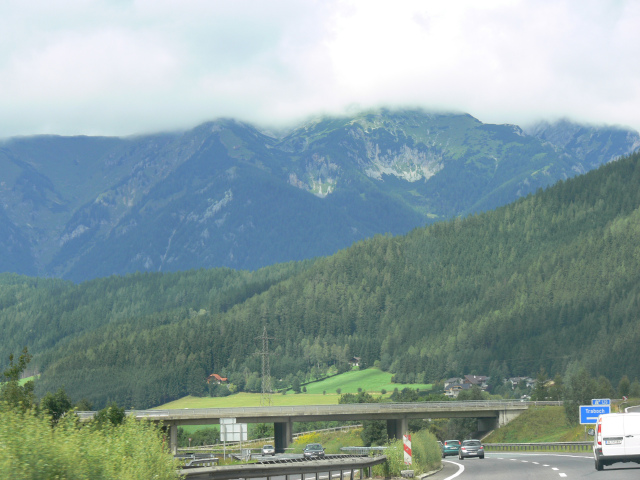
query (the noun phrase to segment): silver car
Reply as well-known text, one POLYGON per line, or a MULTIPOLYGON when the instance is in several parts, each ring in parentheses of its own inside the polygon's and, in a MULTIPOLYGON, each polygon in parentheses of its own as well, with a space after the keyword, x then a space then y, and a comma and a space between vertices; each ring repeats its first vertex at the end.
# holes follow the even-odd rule
POLYGON ((484 460, 484 448, 479 440, 472 439, 474 440, 464 440, 461 445, 458 453, 458 457, 461 461, 465 458, 473 457, 477 457, 484 460))
POLYGON ((264 456, 269 455, 274 456, 275 454, 275 449, 273 445, 265 445, 262 448, 262 452, 260 453, 264 456))

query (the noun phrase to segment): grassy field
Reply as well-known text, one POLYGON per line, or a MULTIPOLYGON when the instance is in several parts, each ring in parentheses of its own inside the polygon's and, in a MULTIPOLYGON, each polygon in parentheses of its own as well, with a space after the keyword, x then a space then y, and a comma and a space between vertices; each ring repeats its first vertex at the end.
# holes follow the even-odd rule
POLYGON ((390 395, 394 388, 401 390, 406 387, 414 389, 427 390, 431 388, 431 384, 396 384, 391 382, 392 374, 375 368, 370 368, 363 370, 353 370, 339 375, 306 385, 307 393, 309 394, 336 393, 337 388, 341 388, 341 393, 357 393, 359 388, 370 393, 379 395, 384 388, 390 395))
POLYGON ((567 421, 564 408, 560 406, 546 406, 544 407, 532 407, 504 426, 496 430, 484 439, 483 443, 512 443, 545 442, 580 441, 593 440, 585 435, 585 425, 572 425, 567 421))
MULTIPOLYGON (((29 381, 34 380, 38 377, 32 376, 29 377, 26 377, 19 380, 18 383, 21 387, 22 386, 29 381)), ((0 382, 0 386, 1 385, 5 382, 0 382)))
MULTIPOLYGON (((426 390, 432 387, 428 384, 397 384, 391 383, 392 374, 373 368, 362 370, 354 370, 326 379, 306 385, 307 393, 294 394, 291 390, 285 395, 276 393, 271 396, 273 406, 319 405, 338 404, 340 394, 335 393, 339 388, 342 394, 347 393, 357 393, 359 388, 375 396, 380 395, 383 389, 387 391, 385 396, 389 396, 395 388, 402 389, 407 387, 415 389, 426 390)), ((223 408, 260 406, 261 394, 244 392, 224 397, 196 397, 188 396, 155 408, 161 409, 202 408, 223 408)))

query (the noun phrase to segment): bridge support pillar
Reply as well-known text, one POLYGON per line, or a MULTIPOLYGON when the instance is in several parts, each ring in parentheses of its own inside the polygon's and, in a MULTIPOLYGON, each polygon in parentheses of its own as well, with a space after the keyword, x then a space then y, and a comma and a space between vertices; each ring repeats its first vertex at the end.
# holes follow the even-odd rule
POLYGON ((178 442, 177 439, 177 432, 178 428, 176 424, 172 424, 168 426, 169 432, 169 448, 171 452, 174 456, 177 455, 178 442))
POLYGON ((402 439, 404 434, 408 432, 408 422, 407 418, 403 418, 399 419, 391 419, 387 420, 387 434, 389 439, 402 439))
POLYGON ((505 425, 520 415, 524 410, 503 410, 498 412, 497 427, 501 427, 505 425))
POLYGON ((274 445, 276 453, 285 453, 285 448, 289 446, 292 441, 293 430, 291 421, 287 421, 285 422, 278 422, 274 423, 274 445))

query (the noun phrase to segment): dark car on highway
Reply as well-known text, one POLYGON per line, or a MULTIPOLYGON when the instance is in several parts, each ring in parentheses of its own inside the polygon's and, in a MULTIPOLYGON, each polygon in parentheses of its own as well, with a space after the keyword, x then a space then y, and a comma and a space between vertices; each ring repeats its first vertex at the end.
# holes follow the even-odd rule
POLYGON ((313 443, 311 444, 307 444, 303 452, 304 458, 324 458, 325 454, 324 450, 321 444, 317 443, 313 443))
POLYGON ((461 446, 459 450, 458 457, 461 460, 465 459, 463 458, 476 457, 484 460, 484 448, 479 440, 472 439, 463 441, 461 446))
POLYGON ((444 458, 451 455, 458 455, 461 444, 460 440, 445 440, 442 450, 442 457, 444 458))

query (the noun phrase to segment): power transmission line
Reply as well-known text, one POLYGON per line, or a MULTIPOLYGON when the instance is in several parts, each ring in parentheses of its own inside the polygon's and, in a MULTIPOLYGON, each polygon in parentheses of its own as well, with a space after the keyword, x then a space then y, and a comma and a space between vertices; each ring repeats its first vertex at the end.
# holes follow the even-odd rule
POLYGON ((273 340, 274 338, 268 336, 266 326, 264 326, 263 333, 262 335, 256 338, 262 340, 262 351, 256 354, 262 356, 262 389, 260 402, 261 406, 271 406, 272 402, 271 395, 271 382, 269 358, 268 343, 269 340, 273 340))

